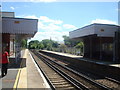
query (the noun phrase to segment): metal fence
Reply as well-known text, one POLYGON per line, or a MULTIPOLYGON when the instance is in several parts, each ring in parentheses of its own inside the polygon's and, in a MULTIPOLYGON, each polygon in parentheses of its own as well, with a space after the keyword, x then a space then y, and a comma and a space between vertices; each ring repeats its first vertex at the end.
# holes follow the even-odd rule
POLYGON ((83 55, 83 51, 81 51, 81 49, 71 47, 67 48, 52 48, 48 50, 52 51, 65 53, 68 53, 74 55, 82 56, 83 55))

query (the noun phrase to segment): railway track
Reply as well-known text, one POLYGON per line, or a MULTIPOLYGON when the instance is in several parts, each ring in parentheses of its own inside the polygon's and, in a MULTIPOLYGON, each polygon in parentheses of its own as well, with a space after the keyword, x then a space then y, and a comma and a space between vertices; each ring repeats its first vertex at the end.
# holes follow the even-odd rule
MULTIPOLYGON (((67 89, 66 90, 68 89, 69 90, 71 89, 74 90, 81 89, 82 90, 80 87, 75 84, 70 80, 68 79, 58 71, 54 68, 51 66, 49 66, 40 59, 35 55, 32 53, 31 53, 33 57, 35 60, 35 61, 39 67, 46 78, 52 89, 53 90, 59 89, 63 90, 67 89)), ((85 89, 87 90, 87 88, 85 89)))
MULTIPOLYGON (((82 74, 87 76, 88 77, 89 77, 97 82, 106 86, 112 89, 116 90, 120 90, 120 81, 114 79, 109 77, 105 77, 101 75, 96 74, 92 72, 85 72, 84 70, 80 69, 75 69, 77 68, 73 66, 69 67, 75 70, 80 73, 82 73, 82 74)), ((57 63, 64 65, 65 65, 69 64, 66 62, 62 62, 58 60, 54 59, 57 63)))
MULTIPOLYGON (((113 90, 120 90, 120 82, 116 80, 108 77, 103 77, 103 76, 97 74, 94 74, 89 72, 87 73, 81 70, 77 70, 76 67, 73 66, 72 69, 73 69, 79 72, 79 73, 82 73, 82 75, 85 75, 91 78, 91 79, 103 85, 110 88, 110 89, 113 89, 113 90), (74 67, 74 68, 73 67, 74 67)), ((70 62, 63 62, 63 60, 58 60, 59 59, 53 58, 53 57, 48 57, 51 58, 51 60, 55 61, 56 62, 65 66, 70 62)))
MULTIPOLYGON (((120 81, 114 79, 109 77, 105 77, 101 75, 96 74, 92 72, 85 72, 85 71, 81 69, 77 69, 77 68, 73 66, 69 67, 75 70, 80 73, 82 73, 82 74, 87 76, 99 83, 104 85, 112 89, 116 90, 120 90, 120 81)), ((58 63, 63 65, 67 65, 68 63, 69 62, 65 62, 55 59, 54 57, 54 60, 58 63)))
MULTIPOLYGON (((59 85, 63 86, 65 85, 61 84, 58 83, 60 78, 60 82, 62 80, 64 79, 61 79, 61 78, 65 77, 63 78, 66 79, 68 82, 69 80, 69 83, 64 81, 64 82, 68 84, 68 88, 67 86, 66 89, 73 89, 71 90, 75 89, 88 90, 111 90, 110 88, 98 83, 95 81, 87 77, 82 75, 75 71, 69 68, 64 66, 65 65, 61 65, 57 63, 52 60, 50 60, 50 58, 40 53, 36 52, 33 53, 38 56, 35 57, 39 56, 38 57, 42 60, 37 60, 37 63, 40 64, 40 62, 41 62, 45 61, 43 62, 47 64, 48 65, 41 66, 42 65, 44 64, 42 64, 40 65, 41 67, 42 68, 46 69, 45 68, 44 66, 45 66, 49 67, 48 66, 55 70, 55 73, 52 73, 51 76, 56 77, 53 75, 59 75, 57 74, 58 72, 60 76, 56 79, 56 78, 51 79, 51 77, 49 76, 48 77, 50 81, 50 83, 51 81, 55 89, 57 86, 55 85, 58 85, 59 88, 59 85), (58 84, 53 84, 55 83, 58 82, 56 83, 58 84), (54 81, 55 80, 57 81, 54 81)), ((53 71, 48 70, 48 71, 46 70, 47 71, 43 70, 49 75, 49 73, 53 71)))

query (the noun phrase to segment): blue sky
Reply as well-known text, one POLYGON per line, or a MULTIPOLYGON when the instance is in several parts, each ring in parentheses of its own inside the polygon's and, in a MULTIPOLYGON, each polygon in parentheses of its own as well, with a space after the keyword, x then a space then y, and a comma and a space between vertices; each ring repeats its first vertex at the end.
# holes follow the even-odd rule
POLYGON ((36 39, 40 41, 44 39, 48 39, 52 38, 52 39, 57 41, 61 41, 63 40, 62 36, 65 35, 69 35, 69 31, 71 31, 93 23, 98 23, 113 24, 117 24, 118 22, 118 3, 116 2, 48 2, 50 3, 46 2, 3 2, 2 5, 2 11, 6 11, 15 12, 15 16, 17 17, 24 18, 35 18, 39 20, 38 25, 38 33, 30 40, 36 40, 36 39))

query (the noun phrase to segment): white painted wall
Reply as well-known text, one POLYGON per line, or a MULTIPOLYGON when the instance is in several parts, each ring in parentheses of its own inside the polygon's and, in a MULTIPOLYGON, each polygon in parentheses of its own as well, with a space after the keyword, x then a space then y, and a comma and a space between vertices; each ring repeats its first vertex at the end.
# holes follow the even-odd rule
POLYGON ((35 31, 36 33, 38 29, 37 24, 38 23, 37 19, 25 19, 19 18, 21 19, 15 18, 3 18, 2 21, 2 28, 3 32, 2 30, 3 33, 18 34, 35 34, 35 31))
POLYGON ((94 32, 95 28, 94 30, 94 25, 91 25, 84 27, 70 32, 69 34, 70 38, 76 38, 85 36, 89 35, 94 34, 95 30, 94 32))
POLYGON ((95 32, 93 32, 97 34, 97 36, 108 37, 114 37, 115 35, 115 31, 119 30, 118 29, 118 27, 113 25, 94 25, 95 27, 95 32), (104 29, 104 31, 101 31, 101 29, 104 29))
POLYGON ((90 35, 97 34, 98 38, 99 36, 106 37, 114 37, 115 31, 117 31, 118 27, 119 26, 114 25, 100 24, 92 24, 87 26, 86 26, 82 28, 69 32, 69 33, 70 38, 77 38, 90 35), (101 31, 101 29, 104 29, 104 31, 101 31))

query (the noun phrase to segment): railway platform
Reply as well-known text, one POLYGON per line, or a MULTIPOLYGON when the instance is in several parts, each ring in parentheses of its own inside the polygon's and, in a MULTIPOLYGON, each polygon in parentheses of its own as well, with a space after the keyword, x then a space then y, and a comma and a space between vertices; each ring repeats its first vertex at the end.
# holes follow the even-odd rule
POLYGON ((24 49, 26 50, 22 50, 21 53, 21 58, 17 64, 15 64, 14 59, 16 58, 11 58, 8 70, 8 74, 5 76, 0 78, 2 80, 0 80, 2 84, 0 87, 1 88, 4 90, 12 88, 10 89, 17 89, 21 88, 28 89, 28 88, 32 89, 36 88, 47 90, 49 89, 50 90, 50 87, 46 80, 41 72, 38 68, 28 49, 24 49))
POLYGON ((96 60, 85 58, 82 57, 84 56, 79 56, 66 53, 58 52, 51 51, 43 50, 41 51, 43 51, 55 54, 59 55, 73 58, 82 60, 91 62, 99 64, 107 65, 115 67, 119 67, 120 69, 120 63, 116 63, 108 61, 101 61, 103 60, 99 61, 101 60, 96 60))

